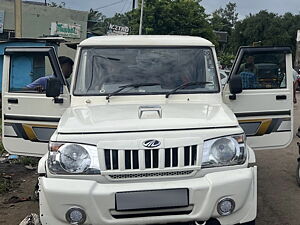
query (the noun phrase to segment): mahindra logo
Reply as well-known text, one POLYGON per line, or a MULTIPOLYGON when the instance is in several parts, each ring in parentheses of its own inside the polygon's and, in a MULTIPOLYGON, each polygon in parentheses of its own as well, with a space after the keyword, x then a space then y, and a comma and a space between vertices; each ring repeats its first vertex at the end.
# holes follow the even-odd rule
POLYGON ((143 146, 149 148, 154 148, 160 146, 161 142, 157 140, 153 139, 151 140, 147 140, 143 142, 143 146))

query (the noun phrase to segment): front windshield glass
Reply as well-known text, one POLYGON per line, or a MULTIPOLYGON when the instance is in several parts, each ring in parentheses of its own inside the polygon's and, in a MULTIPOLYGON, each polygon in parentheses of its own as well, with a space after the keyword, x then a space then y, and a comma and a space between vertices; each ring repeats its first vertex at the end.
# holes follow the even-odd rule
POLYGON ((164 94, 181 85, 191 82, 203 82, 206 84, 200 85, 193 85, 177 91, 176 94, 181 93, 207 93, 218 92, 219 88, 215 65, 212 52, 210 48, 177 48, 86 48, 81 51, 80 65, 78 71, 74 93, 76 95, 107 95, 118 90, 121 86, 135 84, 140 84, 157 83, 157 85, 146 86, 135 86, 129 87, 121 91, 118 95, 124 95, 137 94, 141 95, 152 94, 164 94))

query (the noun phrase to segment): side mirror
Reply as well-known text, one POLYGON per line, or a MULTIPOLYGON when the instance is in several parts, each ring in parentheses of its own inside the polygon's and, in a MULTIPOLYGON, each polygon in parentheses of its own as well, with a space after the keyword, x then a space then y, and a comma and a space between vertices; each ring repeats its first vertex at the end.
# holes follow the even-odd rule
POLYGON ((59 79, 55 78, 49 78, 47 82, 46 89, 46 96, 49 97, 53 97, 55 98, 59 96, 60 94, 60 90, 61 92, 62 85, 59 79))
POLYGON ((234 75, 230 77, 229 84, 229 89, 232 95, 228 97, 232 100, 235 100, 236 98, 236 94, 238 94, 242 92, 243 90, 242 79, 240 75, 234 75))

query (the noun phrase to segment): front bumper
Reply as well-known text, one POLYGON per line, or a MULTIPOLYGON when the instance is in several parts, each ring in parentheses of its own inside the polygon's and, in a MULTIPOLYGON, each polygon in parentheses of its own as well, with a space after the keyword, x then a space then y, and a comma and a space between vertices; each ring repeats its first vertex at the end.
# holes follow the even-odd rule
POLYGON ((40 187, 40 213, 42 224, 59 225, 67 225, 65 215, 69 208, 76 206, 84 209, 87 215, 87 220, 85 224, 95 225, 126 224, 143 224, 168 223, 194 221, 205 221, 211 218, 218 218, 222 225, 242 223, 254 220, 256 216, 257 192, 257 167, 246 168, 220 172, 210 173, 201 178, 180 179, 176 181, 168 181, 164 180, 160 181, 139 183, 114 183, 104 184, 89 180, 62 179, 41 177, 39 181, 40 187), (182 208, 120 212, 115 210, 115 192, 121 192, 149 190, 176 189, 179 188, 189 188, 189 206, 182 208), (231 197, 235 202, 235 210, 230 216, 220 216, 217 212, 216 206, 218 201, 225 197, 231 197))

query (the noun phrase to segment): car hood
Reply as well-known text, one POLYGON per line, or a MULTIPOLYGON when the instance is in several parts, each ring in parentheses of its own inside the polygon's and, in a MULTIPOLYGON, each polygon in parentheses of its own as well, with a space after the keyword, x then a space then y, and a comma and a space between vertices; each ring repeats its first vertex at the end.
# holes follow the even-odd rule
POLYGON ((120 105, 100 105, 72 107, 66 110, 61 119, 58 126, 58 133, 66 133, 70 134, 81 133, 111 133, 122 132, 147 131, 189 129, 213 128, 239 126, 236 118, 230 109, 224 104, 216 104, 212 105, 206 104, 192 103, 190 104, 175 104, 147 105, 139 105, 132 104, 120 105))

